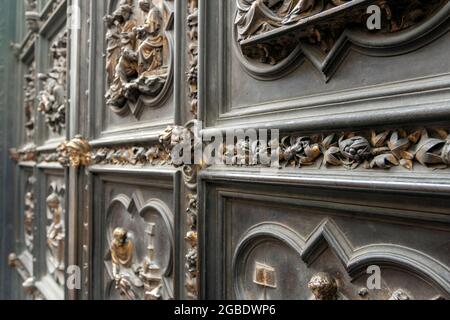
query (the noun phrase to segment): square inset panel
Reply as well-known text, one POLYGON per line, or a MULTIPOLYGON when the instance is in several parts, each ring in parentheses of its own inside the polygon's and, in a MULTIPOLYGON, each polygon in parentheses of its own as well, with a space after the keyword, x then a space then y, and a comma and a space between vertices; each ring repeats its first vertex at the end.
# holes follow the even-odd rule
POLYGON ((174 299, 175 256, 175 244, 179 233, 175 233, 178 211, 176 193, 179 187, 179 178, 177 173, 174 171, 161 174, 157 172, 140 174, 130 172, 126 175, 118 173, 113 174, 96 173, 95 180, 96 200, 94 210, 94 257, 93 266, 103 277, 95 281, 99 287, 95 293, 99 298, 107 299, 146 300, 174 299))
MULTIPOLYGON (((200 11, 200 108, 207 127, 229 127, 235 125, 247 126, 251 123, 275 123, 286 124, 312 117, 317 118, 330 115, 372 110, 401 107, 438 100, 430 90, 440 87, 440 81, 444 81, 448 87, 450 79, 450 68, 445 62, 449 50, 448 17, 450 6, 446 1, 431 4, 427 1, 423 1, 428 8, 421 17, 420 22, 403 23, 401 28, 384 29, 368 32, 364 18, 348 18, 349 14, 361 16, 361 8, 366 8, 375 1, 361 0, 346 3, 336 7, 301 1, 200 0, 200 11), (404 97, 407 93, 430 92, 425 101, 422 96, 404 97), (348 21, 361 21, 351 26, 348 21), (433 55, 433 62, 428 58, 433 55)), ((400 15, 407 15, 400 7, 394 9, 400 15)), ((395 1, 390 1, 390 5, 396 6, 395 1)))
MULTIPOLYGON (((210 180, 204 182, 205 196, 202 201, 204 208, 199 220, 201 253, 204 299, 249 299, 253 300, 288 299, 396 299, 400 290, 407 299, 431 299, 450 295, 450 282, 442 278, 442 274, 450 274, 450 261, 444 249, 450 230, 446 228, 442 229, 439 224, 409 221, 405 224, 397 219, 408 212, 409 208, 401 208, 400 203, 408 202, 415 205, 417 210, 426 210, 429 218, 444 212, 448 202, 444 197, 437 196, 427 204, 411 195, 397 195, 379 193, 371 196, 358 197, 357 191, 324 189, 313 187, 306 188, 278 185, 258 185, 254 182, 225 184, 210 180), (367 282, 366 270, 373 265, 378 266, 386 281, 379 290, 368 290, 367 296, 361 293, 367 282), (409 236, 411 231, 435 244, 432 248, 409 236), (364 200, 364 206, 360 206, 360 198, 364 200), (401 286, 398 278, 404 279, 401 286), (397 204, 391 202, 395 196, 397 204), (428 260, 424 265, 422 259, 428 260)), ((416 219, 421 216, 417 212, 416 219)))
POLYGON ((38 178, 39 192, 38 204, 39 210, 39 216, 37 220, 37 234, 36 249, 37 253, 36 255, 38 270, 36 286, 48 300, 58 299, 56 300, 64 299, 65 290, 66 266, 65 261, 68 239, 68 218, 66 210, 66 190, 65 175, 63 170, 54 168, 39 168, 38 178))
POLYGON ((174 94, 175 82, 181 81, 174 70, 175 64, 176 50, 182 50, 180 44, 182 40, 178 35, 183 33, 176 29, 176 19, 181 19, 182 14, 175 14, 176 7, 173 0, 131 1, 112 1, 98 2, 92 5, 93 25, 91 37, 92 48, 90 52, 92 64, 89 72, 92 80, 89 91, 90 107, 94 109, 96 117, 95 138, 100 140, 113 136, 136 133, 145 130, 146 134, 157 133, 176 121, 179 111, 174 102, 176 98, 174 94))

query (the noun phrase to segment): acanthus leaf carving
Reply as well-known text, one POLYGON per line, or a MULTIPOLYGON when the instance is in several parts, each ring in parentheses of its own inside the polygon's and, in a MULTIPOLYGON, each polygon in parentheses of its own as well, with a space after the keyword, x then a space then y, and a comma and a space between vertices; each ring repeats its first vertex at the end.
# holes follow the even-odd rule
MULTIPOLYGON (((394 167, 403 167, 409 170, 413 170, 415 165, 433 169, 446 169, 450 164, 450 131, 440 128, 400 129, 385 130, 380 133, 373 131, 356 133, 352 132, 331 133, 326 135, 301 135, 291 134, 283 136, 279 142, 279 160, 281 167, 294 167, 315 166, 321 169, 343 167, 352 171, 362 165, 365 169, 390 169, 394 167)), ((238 140, 232 145, 221 144, 220 153, 220 159, 223 164, 237 166, 263 166, 257 161, 260 157, 277 150, 271 150, 272 142, 258 148, 254 147, 258 141, 238 140)))

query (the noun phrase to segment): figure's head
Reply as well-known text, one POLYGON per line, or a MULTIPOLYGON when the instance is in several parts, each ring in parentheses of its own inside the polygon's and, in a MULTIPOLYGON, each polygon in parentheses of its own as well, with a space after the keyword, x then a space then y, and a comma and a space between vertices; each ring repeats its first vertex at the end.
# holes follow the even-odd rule
POLYGON ((113 238, 114 244, 118 246, 122 246, 126 242, 127 238, 127 232, 125 229, 118 227, 113 232, 113 238))
POLYGON ((151 0, 139 0, 139 6, 143 12, 149 12, 150 10, 153 6, 153 4, 151 0))
POLYGON ((149 14, 148 21, 150 25, 150 29, 149 32, 154 35, 160 33, 162 27, 163 21, 161 13, 158 7, 154 6, 155 7, 152 7, 149 14))
POLYGON ((309 289, 313 292, 313 294, 317 300, 335 300, 337 296, 337 284, 334 278, 327 273, 321 272, 312 277, 308 285, 309 289))
POLYGON ((52 193, 47 197, 46 202, 49 209, 55 209, 59 207, 60 203, 59 197, 58 197, 56 193, 52 193))

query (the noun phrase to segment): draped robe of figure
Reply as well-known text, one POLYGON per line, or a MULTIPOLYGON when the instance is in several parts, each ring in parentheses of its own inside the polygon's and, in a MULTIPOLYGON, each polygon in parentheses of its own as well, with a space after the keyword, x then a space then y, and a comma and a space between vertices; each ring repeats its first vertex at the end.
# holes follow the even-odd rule
POLYGON ((113 237, 114 238, 111 244, 110 249, 112 264, 112 271, 114 279, 116 283, 116 287, 126 299, 135 300, 138 296, 134 288, 139 288, 143 287, 143 283, 136 274, 137 270, 134 259, 134 252, 135 248, 133 240, 129 238, 126 232, 123 229, 119 228, 114 230, 113 237))
POLYGON ((63 284, 64 282, 64 245, 65 233, 63 215, 63 210, 57 195, 51 194, 47 199, 48 212, 52 219, 52 223, 48 228, 46 237, 50 255, 48 258, 50 263, 48 272, 54 276, 58 283, 63 284))
POLYGON ((303 18, 322 12, 324 9, 346 3, 346 0, 237 0, 237 14, 235 20, 235 24, 237 25, 238 41, 244 40, 254 35, 264 33, 275 29, 287 24, 291 24, 297 22, 303 18))
POLYGON ((282 10, 289 10, 289 4, 296 0, 237 0, 237 14, 235 20, 235 24, 237 25, 238 41, 244 40, 253 35, 266 32, 272 30, 281 26, 283 17, 278 15, 276 11, 271 10, 271 7, 283 1, 282 10))
POLYGON ((144 95, 155 96, 161 91, 167 76, 167 70, 164 66, 163 54, 165 38, 163 28, 163 20, 160 10, 155 6, 150 9, 144 24, 138 31, 143 40, 138 49, 138 57, 139 89, 144 95))
POLYGON ((350 0, 297 0, 295 6, 289 8, 289 11, 282 23, 285 24, 291 24, 297 22, 302 19, 322 12, 327 9, 347 3, 350 0))

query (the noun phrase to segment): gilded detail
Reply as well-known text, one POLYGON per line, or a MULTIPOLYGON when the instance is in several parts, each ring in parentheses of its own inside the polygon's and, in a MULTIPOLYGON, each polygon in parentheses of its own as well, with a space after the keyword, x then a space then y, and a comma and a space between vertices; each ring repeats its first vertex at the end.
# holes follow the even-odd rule
POLYGON ((70 141, 66 141, 60 144, 56 149, 56 153, 48 155, 42 160, 47 161, 58 161, 61 165, 74 167, 87 166, 91 165, 92 159, 91 147, 88 140, 84 139, 81 135, 77 135, 70 141))

